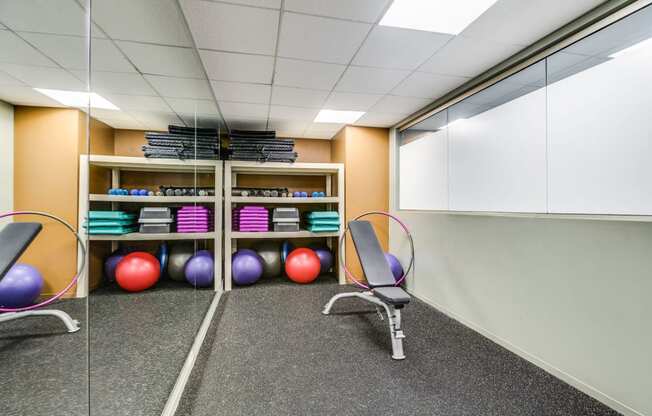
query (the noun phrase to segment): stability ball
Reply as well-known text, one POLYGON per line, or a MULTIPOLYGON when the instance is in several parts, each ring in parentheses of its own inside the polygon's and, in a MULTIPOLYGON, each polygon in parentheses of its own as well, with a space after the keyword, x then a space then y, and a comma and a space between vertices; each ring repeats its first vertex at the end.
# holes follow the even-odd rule
POLYGON ((140 292, 153 286, 158 280, 160 276, 160 265, 158 259, 154 256, 145 252, 134 252, 125 256, 117 266, 115 271, 116 281, 121 288, 129 292, 140 292))
POLYGON ((14 264, 0 281, 0 307, 9 308, 20 308, 33 305, 40 294, 44 284, 43 278, 38 270, 32 266, 25 264, 14 264))
POLYGON ((160 266, 161 270, 161 275, 165 275, 166 274, 169 255, 169 251, 168 246, 166 242, 164 242, 160 244, 156 253, 156 256, 159 261, 160 266))
POLYGON ((403 268, 396 256, 390 253, 386 252, 384 254, 387 262, 391 270, 394 277, 395 281, 397 281, 403 276, 404 272, 403 268))
POLYGON ((187 262, 195 254, 194 243, 184 242, 183 243, 179 243, 172 246, 168 257, 167 268, 167 273, 171 280, 182 282, 185 281, 185 266, 187 262))
POLYGON ((308 248, 297 248, 290 253, 286 259, 285 266, 286 273, 291 280, 297 283, 310 283, 318 277, 321 269, 320 259, 314 251, 308 248))
POLYGON ((196 287, 208 287, 213 284, 214 276, 214 262, 212 254, 207 250, 200 250, 189 260, 187 262, 185 266, 185 279, 192 285, 196 287))
POLYGON ((263 271, 263 261, 259 255, 254 250, 246 249, 241 249, 234 254, 232 258, 232 278, 235 284, 240 285, 250 285, 258 281, 262 275, 263 271))
POLYGON ((294 249, 294 245, 289 241, 285 240, 282 244, 281 249, 281 260, 284 265, 286 260, 286 259, 290 252, 294 249))
POLYGON ((263 277, 269 278, 281 275, 282 266, 281 263, 281 252, 279 244, 274 241, 264 241, 257 244, 254 248, 263 261, 263 277))
POLYGON ((111 254, 105 261, 104 266, 104 273, 106 278, 108 282, 115 282, 115 270, 119 262, 125 257, 126 253, 121 250, 117 250, 111 254))
POLYGON ((317 247, 313 249, 315 253, 319 258, 320 262, 320 274, 326 273, 330 270, 333 265, 333 256, 331 252, 328 248, 322 247, 317 247))

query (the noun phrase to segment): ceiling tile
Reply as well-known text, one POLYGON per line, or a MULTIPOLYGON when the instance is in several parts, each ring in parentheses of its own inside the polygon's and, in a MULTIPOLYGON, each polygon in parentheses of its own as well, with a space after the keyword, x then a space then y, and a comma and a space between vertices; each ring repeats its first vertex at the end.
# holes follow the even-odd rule
POLYGON ((307 121, 312 122, 315 118, 319 112, 319 108, 306 108, 287 106, 275 105, 271 105, 270 114, 270 119, 280 120, 284 120, 307 121))
POLYGON ((506 44, 488 40, 458 36, 440 50, 419 68, 419 71, 440 74, 444 74, 469 77, 473 77, 478 75, 520 51, 523 47, 519 45, 506 44))
POLYGON ((389 1, 390 0, 330 0, 326 1, 322 0, 285 0, 284 10, 324 16, 361 21, 371 23, 377 22, 389 1))
POLYGON ((369 24, 338 20, 292 13, 284 13, 279 41, 278 56, 334 63, 348 64, 361 44, 371 27, 369 24))
POLYGON ((218 116, 203 115, 197 116, 190 115, 186 116, 182 115, 181 118, 187 126, 195 126, 198 128, 213 128, 217 129, 224 128, 224 125, 221 118, 218 116))
POLYGON ((90 114, 87 108, 80 108, 81 111, 88 113, 92 117, 99 120, 106 118, 117 120, 119 119, 124 120, 135 120, 124 111, 94 108, 90 108, 90 114))
POLYGON ((391 127, 403 119, 405 115, 398 114, 384 113, 374 113, 368 112, 353 124, 357 126, 378 127, 391 127))
POLYGON ((269 105, 231 102, 220 101, 219 105, 223 115, 227 120, 234 119, 238 119, 267 120, 268 113, 269 109, 269 105))
POLYGON ((339 123, 311 123, 306 130, 305 134, 312 134, 323 133, 330 134, 331 136, 335 134, 345 126, 345 124, 339 123))
POLYGON ((392 95, 434 99, 439 97, 456 87, 461 85, 468 80, 468 78, 445 75, 439 75, 420 72, 414 72, 396 87, 392 91, 392 95))
POLYGON ((64 107, 64 106, 50 98, 36 91, 30 87, 7 85, 3 85, 0 89, 0 100, 16 105, 18 105, 52 107, 64 107))
POLYGON ((364 111, 368 110, 384 96, 381 94, 362 94, 339 92, 332 92, 324 106, 324 108, 335 110, 364 111))
POLYGON ((56 64, 16 35, 10 31, 2 30, 0 33, 0 62, 18 64, 44 66, 56 66, 56 64))
POLYGON ((331 90, 347 67, 343 65, 302 61, 290 59, 278 58, 276 64, 276 70, 274 78, 274 85, 289 86, 312 89, 325 90, 331 90))
POLYGON ((145 75, 145 78, 162 96, 176 98, 207 99, 213 99, 208 81, 201 79, 181 78, 145 75))
POLYGON ((26 87, 26 84, 25 84, 21 81, 13 77, 6 73, 0 71, 0 85, 3 86, 21 86, 26 87))
POLYGON ((279 21, 279 11, 200 0, 182 0, 182 6, 198 48, 259 54, 274 55, 279 21))
POLYGON ((157 112, 171 112, 170 108, 162 98, 154 96, 140 96, 134 95, 112 94, 106 94, 106 98, 111 102, 122 110, 152 111, 157 112))
POLYGON ((410 74, 410 71, 389 69, 384 69, 365 67, 349 66, 341 79, 335 88, 336 91, 360 93, 381 94, 389 92, 398 84, 410 74))
POLYGON ((274 57, 230 53, 200 50, 200 55, 210 79, 221 81, 229 81, 244 82, 266 84, 271 84, 274 61, 274 57))
POLYGON ((271 89, 270 85, 244 83, 217 81, 211 81, 211 84, 216 97, 218 101, 227 101, 253 103, 269 104, 271 89))
MULTIPOLYGON (((21 33, 23 37, 41 51, 50 57, 64 68, 86 70, 88 66, 87 59, 87 46, 86 39, 81 37, 60 35, 33 33, 21 33)), ((93 38, 91 44, 91 62, 93 70, 121 72, 137 72, 133 67, 113 44, 110 40, 93 38)))
POLYGON ((201 115, 218 115, 217 108, 213 100, 197 100, 181 98, 165 98, 165 99, 173 110, 178 114, 183 115, 190 115, 194 114, 201 115))
POLYGON ((380 26, 376 25, 356 55, 352 63, 356 65, 400 69, 414 70, 448 42, 454 36, 417 30, 380 26))
POLYGON ((183 125, 182 121, 175 113, 162 111, 129 111, 128 113, 144 126, 142 127, 147 130, 166 131, 168 130, 168 125, 183 125))
POLYGON ((24 31, 82 36, 86 36, 86 22, 85 13, 79 4, 74 0, 17 0, 15 1, 2 1, 0 10, 1 18, 4 24, 15 31, 24 31))
POLYGON ((193 46, 188 34, 183 16, 174 0, 93 0, 92 7, 93 20, 111 37, 118 40, 128 40, 178 46, 193 46))
MULTIPOLYGON (((100 94, 107 93, 114 93, 132 95, 156 95, 156 91, 154 91, 141 75, 136 73, 127 73, 111 72, 93 71, 91 75, 91 90, 100 94)), ((73 71, 81 80, 86 76, 86 71, 73 71)))
POLYGON ((10 75, 22 81, 26 84, 32 87, 52 89, 58 89, 82 91, 87 90, 84 83, 63 69, 57 68, 29 66, 10 64, 0 64, 0 69, 6 72, 10 75))
POLYGON ((203 78, 204 74, 200 63, 192 49, 188 48, 152 45, 121 41, 117 44, 127 56, 136 66, 142 73, 149 74, 172 76, 194 78, 203 78))
POLYGON ((291 87, 273 86, 272 93, 271 104, 280 105, 285 105, 312 108, 322 108, 324 102, 329 95, 329 91, 295 88, 291 87))
POLYGON ((307 121, 300 121, 280 120, 270 119, 269 122, 268 128, 276 131, 276 135, 279 137, 301 137, 308 126, 311 123, 307 121))
POLYGON ((371 108, 369 111, 373 113, 385 113, 410 114, 422 108, 431 103, 431 99, 424 98, 406 97, 387 95, 371 108))
POLYGON ((230 3, 233 3, 245 5, 258 7, 271 8, 279 9, 281 6, 281 0, 229 0, 230 3))
POLYGON ((138 121, 134 119, 123 119, 101 118, 97 118, 104 123, 115 129, 136 130, 142 130, 145 128, 143 124, 138 121))
POLYGON ((244 118, 227 118, 227 124, 231 130, 235 129, 246 130, 265 130, 267 127, 267 123, 266 119, 258 119, 256 120, 244 118))
POLYGON ((576 18, 601 4, 604 0, 576 0, 572 1, 562 0, 533 1, 511 0, 502 0, 497 2, 467 27, 461 34, 470 38, 492 40, 507 43, 517 43, 524 46, 531 44, 576 18))

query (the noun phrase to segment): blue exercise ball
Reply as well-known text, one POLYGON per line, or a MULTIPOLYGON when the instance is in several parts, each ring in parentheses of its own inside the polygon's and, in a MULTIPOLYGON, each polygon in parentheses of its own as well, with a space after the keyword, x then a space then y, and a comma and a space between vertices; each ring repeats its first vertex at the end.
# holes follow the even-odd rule
POLYGON ((253 250, 247 249, 242 249, 233 254, 232 260, 232 278, 234 283, 238 285, 250 285, 256 283, 262 276, 264 267, 262 258, 253 250))
POLYGON ((386 252, 384 254, 387 262, 391 270, 394 277, 395 281, 397 281, 403 276, 404 272, 403 268, 400 262, 397 257, 390 253, 386 252))
POLYGON ((122 250, 117 250, 106 258, 104 265, 104 272, 106 279, 110 282, 115 282, 115 270, 119 262, 124 258, 127 253, 122 250))
POLYGON ((320 274, 323 274, 329 271, 333 265, 333 254, 328 248, 324 247, 316 247, 312 248, 319 258, 321 267, 320 270, 320 274))
POLYGON ((207 250, 199 250, 193 257, 189 259, 185 265, 185 279, 192 285, 196 287, 208 287, 212 285, 214 278, 214 262, 212 254, 207 250))
POLYGON ((42 290, 44 283, 43 277, 35 267, 25 264, 14 264, 0 282, 0 307, 11 308, 20 308, 33 305, 38 298, 42 290))

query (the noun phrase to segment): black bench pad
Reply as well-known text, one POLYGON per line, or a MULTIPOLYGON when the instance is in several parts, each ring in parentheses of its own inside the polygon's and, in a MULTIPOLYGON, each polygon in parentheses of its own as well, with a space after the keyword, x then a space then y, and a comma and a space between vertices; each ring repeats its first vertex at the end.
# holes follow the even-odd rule
POLYGON ((0 232, 0 280, 14 264, 27 248, 42 229, 41 223, 15 222, 6 225, 0 232))
POLYGON ((375 296, 387 303, 394 305, 404 305, 409 303, 410 299, 409 294, 399 287, 390 286, 388 287, 378 287, 371 289, 375 296))

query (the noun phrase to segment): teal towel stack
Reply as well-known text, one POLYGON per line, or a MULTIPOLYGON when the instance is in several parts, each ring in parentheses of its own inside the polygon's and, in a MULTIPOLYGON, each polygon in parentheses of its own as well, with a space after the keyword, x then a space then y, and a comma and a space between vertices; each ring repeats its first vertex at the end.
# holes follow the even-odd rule
POLYGON ((339 231, 340 221, 338 212, 334 211, 313 211, 306 215, 307 224, 307 229, 312 232, 335 232, 339 231))
POLYGON ((122 211, 89 211, 88 220, 82 226, 88 230, 88 234, 93 235, 121 235, 137 231, 136 214, 133 214, 122 211))

